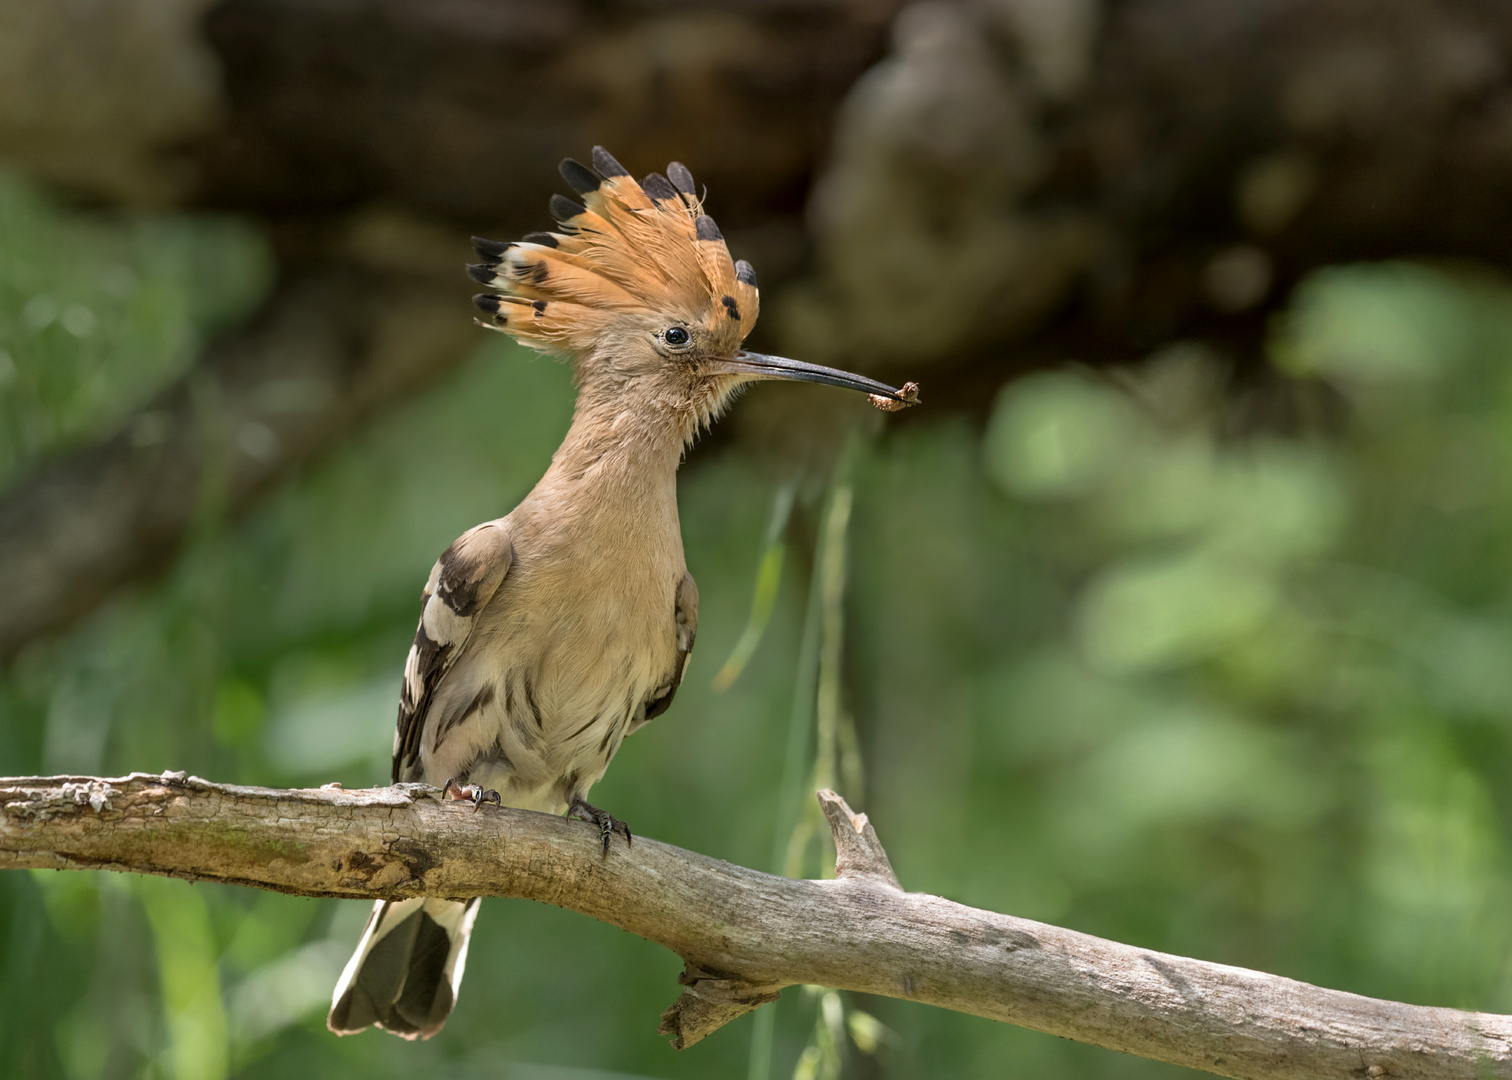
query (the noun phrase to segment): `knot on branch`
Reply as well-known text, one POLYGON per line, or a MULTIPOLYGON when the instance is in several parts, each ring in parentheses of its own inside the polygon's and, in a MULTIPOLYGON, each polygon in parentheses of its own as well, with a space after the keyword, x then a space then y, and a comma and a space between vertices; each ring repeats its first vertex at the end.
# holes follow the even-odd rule
POLYGON ((685 970, 677 977, 684 989, 676 1001, 662 1014, 658 1033, 672 1036, 672 1047, 679 1050, 687 1048, 736 1018, 780 997, 780 987, 751 983, 733 974, 708 970, 691 961, 685 961, 685 970))
POLYGON ((901 892, 901 885, 880 842, 866 814, 853 812, 844 799, 832 790, 824 789, 818 792, 818 798, 832 833, 836 849, 836 875, 843 880, 866 879, 901 892))

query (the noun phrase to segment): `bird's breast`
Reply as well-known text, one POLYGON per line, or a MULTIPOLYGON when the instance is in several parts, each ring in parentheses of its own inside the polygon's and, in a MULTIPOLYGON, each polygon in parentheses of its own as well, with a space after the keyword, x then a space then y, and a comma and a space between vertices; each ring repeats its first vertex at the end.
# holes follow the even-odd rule
POLYGON ((676 665, 676 588, 684 572, 679 546, 675 559, 639 559, 600 552, 577 558, 534 559, 518 551, 509 575, 481 617, 473 638, 434 706, 431 730, 449 729, 431 750, 426 773, 437 782, 456 775, 499 789, 507 804, 545 810, 562 809, 564 784, 585 791, 600 777, 654 690, 666 684, 676 665))

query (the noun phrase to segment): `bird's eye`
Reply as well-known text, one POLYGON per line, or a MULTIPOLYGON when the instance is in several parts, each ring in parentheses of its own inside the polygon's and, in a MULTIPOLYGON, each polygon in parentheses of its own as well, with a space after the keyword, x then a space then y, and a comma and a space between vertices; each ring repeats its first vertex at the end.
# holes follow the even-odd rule
POLYGON ((666 344, 675 348, 680 348, 687 345, 691 339, 688 330, 681 326, 674 326, 664 330, 663 339, 666 344))

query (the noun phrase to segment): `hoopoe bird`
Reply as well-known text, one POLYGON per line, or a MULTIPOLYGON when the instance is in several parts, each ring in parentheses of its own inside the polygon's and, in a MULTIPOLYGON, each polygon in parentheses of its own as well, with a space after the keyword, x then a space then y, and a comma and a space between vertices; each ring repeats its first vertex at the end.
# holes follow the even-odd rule
MULTIPOLYGON (((687 667, 698 625, 698 590, 685 565, 676 500, 676 473, 685 448, 745 383, 766 379, 803 380, 862 391, 880 408, 897 409, 918 400, 913 383, 900 389, 835 369, 741 350, 760 310, 756 276, 749 262, 733 261, 686 168, 677 162, 637 183, 609 153, 595 146, 590 168, 569 158, 559 171, 584 202, 553 196, 549 207, 558 227, 510 244, 474 239, 481 261, 469 274, 496 291, 474 297, 484 326, 571 362, 578 392, 571 426, 543 478, 511 513, 468 530, 439 557, 424 588, 418 629, 405 666, 393 751, 392 780, 441 785, 443 796, 572 816, 597 827, 607 857, 614 834, 632 842, 627 825, 585 801, 625 738, 670 707, 687 667)), ((456 1001, 479 899, 378 901, 334 992, 328 1027, 339 1035, 376 1025, 410 1040, 439 1032, 456 1001)))

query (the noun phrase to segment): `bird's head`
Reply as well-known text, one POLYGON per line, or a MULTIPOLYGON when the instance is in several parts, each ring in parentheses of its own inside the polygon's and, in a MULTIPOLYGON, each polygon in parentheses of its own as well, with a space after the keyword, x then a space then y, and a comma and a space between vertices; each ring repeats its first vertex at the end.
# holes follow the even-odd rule
POLYGON ((480 324, 573 361, 581 389, 606 407, 637 405, 675 417, 687 437, 715 416, 741 384, 765 378, 810 381, 862 391, 882 408, 899 408, 918 400, 911 383, 900 390, 855 374, 744 350, 741 344, 755 324, 760 305, 755 273, 749 262, 732 260, 720 230, 706 213, 689 170, 678 162, 638 183, 604 148, 594 147, 591 168, 568 158, 560 173, 584 202, 553 195, 549 208, 557 223, 555 231, 531 233, 511 244, 474 238, 482 263, 468 268, 474 278, 498 291, 474 297, 486 317, 480 324))

